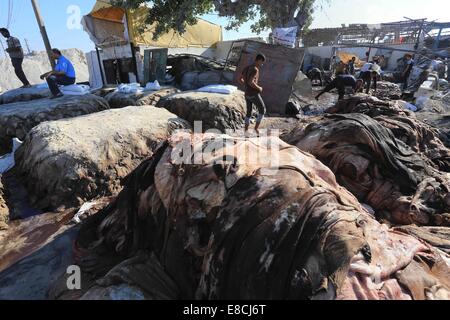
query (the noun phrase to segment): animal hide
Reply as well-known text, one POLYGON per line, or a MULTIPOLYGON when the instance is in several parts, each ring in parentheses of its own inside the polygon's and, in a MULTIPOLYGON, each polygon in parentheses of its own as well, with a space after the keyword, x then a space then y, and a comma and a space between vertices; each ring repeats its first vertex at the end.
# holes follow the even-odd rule
MULTIPOLYGON (((122 289, 126 296, 135 295, 155 298, 192 299, 412 299, 412 293, 402 288, 396 276, 397 272, 425 256, 441 262, 439 253, 429 245, 409 235, 388 229, 387 225, 381 225, 361 206, 353 195, 338 185, 332 172, 314 157, 273 137, 244 140, 225 136, 177 134, 158 149, 152 158, 144 162, 127 178, 124 189, 115 201, 97 214, 88 218, 82 226, 74 247, 77 262, 85 273, 99 280, 83 297, 109 297, 122 289), (203 151, 202 161, 195 161, 199 151, 203 151), (155 270, 156 276, 144 270, 155 270)), ((431 272, 434 276, 433 288, 429 288, 424 280, 423 290, 431 290, 428 298, 448 293, 449 288, 442 277, 448 277, 448 266, 439 265, 441 273, 434 274, 428 269, 423 269, 424 278, 431 272)), ((408 286, 412 280, 405 274, 401 281, 408 286)))

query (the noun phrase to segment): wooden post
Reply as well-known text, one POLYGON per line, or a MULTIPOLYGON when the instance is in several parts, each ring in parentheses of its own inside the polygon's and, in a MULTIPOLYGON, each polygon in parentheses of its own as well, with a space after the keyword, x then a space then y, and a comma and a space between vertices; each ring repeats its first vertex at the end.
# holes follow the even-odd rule
POLYGON ((105 77, 104 77, 102 65, 102 61, 101 59, 99 50, 97 46, 95 48, 96 50, 97 58, 99 65, 100 71, 103 87, 106 85, 105 77))
POLYGON ((40 10, 39 6, 36 0, 31 0, 34 11, 39 27, 43 40, 47 53, 52 68, 55 68, 55 62, 52 57, 51 55, 51 51, 52 49, 50 43, 45 26, 40 10))

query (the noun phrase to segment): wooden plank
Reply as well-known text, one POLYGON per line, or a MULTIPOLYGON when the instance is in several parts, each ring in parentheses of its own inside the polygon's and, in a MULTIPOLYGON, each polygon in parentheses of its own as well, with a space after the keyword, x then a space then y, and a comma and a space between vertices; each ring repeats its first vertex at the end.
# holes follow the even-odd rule
POLYGON ((157 49, 145 50, 144 55, 144 83, 152 82, 157 80, 162 84, 165 80, 166 70, 167 64, 168 50, 167 48, 157 49))

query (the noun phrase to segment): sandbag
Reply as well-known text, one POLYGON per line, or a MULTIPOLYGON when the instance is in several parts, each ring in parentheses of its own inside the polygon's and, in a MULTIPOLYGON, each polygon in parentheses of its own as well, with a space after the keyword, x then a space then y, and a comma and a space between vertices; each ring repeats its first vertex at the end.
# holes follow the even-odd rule
POLYGON ((377 90, 372 94, 376 97, 382 100, 397 100, 401 99, 403 93, 402 92, 400 85, 395 83, 384 81, 382 81, 377 83, 377 90))

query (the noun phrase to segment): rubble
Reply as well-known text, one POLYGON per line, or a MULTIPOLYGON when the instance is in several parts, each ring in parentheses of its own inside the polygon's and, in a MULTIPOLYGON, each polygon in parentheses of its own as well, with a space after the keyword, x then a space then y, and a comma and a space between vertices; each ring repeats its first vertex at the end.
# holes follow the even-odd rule
POLYGON ((445 102, 444 100, 440 100, 428 99, 428 100, 423 109, 416 113, 417 118, 425 123, 439 130, 441 140, 445 143, 447 147, 450 147, 450 103, 445 102))
MULTIPOLYGON (((395 123, 389 118, 372 118, 364 114, 352 113, 350 114, 328 115, 314 119, 309 126, 300 128, 285 136, 284 140, 315 156, 334 172, 339 183, 355 195, 359 200, 375 209, 378 217, 386 219, 392 223, 401 225, 410 224, 440 226, 450 226, 448 213, 450 209, 450 174, 448 173, 450 162, 449 150, 439 141, 427 148, 428 137, 420 141, 423 131, 413 132, 421 127, 408 126, 408 120, 395 123), (393 131, 387 128, 386 123, 392 126, 399 125, 398 135, 402 130, 413 131, 402 135, 408 139, 415 138, 420 150, 414 150, 401 140, 401 136, 394 135, 393 131)), ((431 141, 438 139, 434 136, 431 141)))
POLYGON ((353 95, 345 99, 340 100, 333 106, 326 110, 327 113, 336 114, 361 113, 374 117, 380 115, 390 116, 397 115, 403 115, 408 116, 412 114, 410 111, 405 109, 400 102, 396 101, 384 101, 372 96, 364 94, 356 94, 358 95, 353 95))
POLYGON ((121 189, 121 180, 139 165, 141 161, 152 155, 154 149, 175 130, 187 128, 188 124, 174 115, 165 110, 148 106, 113 109, 83 117, 43 123, 32 130, 16 154, 16 166, 18 177, 24 184, 29 192, 32 204, 41 209, 77 206, 89 200, 118 193, 121 189))
POLYGON ((195 121, 202 121, 202 128, 204 132, 210 129, 216 129, 222 131, 229 129, 238 129, 243 127, 246 108, 244 93, 241 90, 229 95, 224 94, 195 92, 190 91, 171 95, 160 100, 156 107, 164 108, 189 122, 193 127, 195 121))
POLYGON ((107 103, 104 99, 91 94, 82 96, 65 96, 62 98, 52 100, 48 99, 43 99, 24 102, 17 102, 0 106, 0 155, 8 153, 12 150, 12 139, 16 137, 23 141, 30 130, 42 122, 74 117, 110 109, 107 103))
POLYGON ((30 88, 24 88, 16 89, 4 92, 0 96, 0 104, 7 104, 17 102, 28 101, 46 98, 50 97, 51 94, 48 88, 41 88, 37 86, 34 86, 30 88))
POLYGON ((112 92, 106 95, 105 98, 108 102, 111 108, 121 108, 131 106, 145 106, 143 105, 152 106, 156 106, 160 99, 169 95, 180 92, 175 88, 166 88, 156 91, 145 91, 141 93, 130 93, 112 92))
POLYGON ((377 83, 377 90, 374 92, 374 96, 382 100, 399 100, 401 99, 403 94, 400 86, 401 85, 390 82, 384 81, 382 81, 377 83))
POLYGON ((379 224, 358 202, 353 195, 338 185, 332 172, 315 158, 273 137, 248 140, 228 138, 231 148, 220 147, 215 135, 194 136, 180 134, 165 143, 152 158, 145 161, 128 178, 125 188, 111 204, 83 224, 75 244, 76 263, 81 266, 84 277, 94 276, 98 280, 93 288, 84 293, 85 298, 111 298, 112 294, 129 298, 200 299, 405 299, 436 299, 449 294, 450 287, 448 281, 449 268, 438 250, 412 236, 379 224), (202 164, 190 165, 171 160, 174 150, 181 141, 191 141, 193 149, 210 149, 214 144, 216 153, 206 158, 202 164), (273 146, 279 146, 279 160, 275 167, 270 162, 273 146), (261 155, 255 162, 244 157, 244 150, 253 155, 261 155), (213 163, 213 159, 231 159, 229 163, 213 163), (433 261, 432 269, 422 261, 433 261))

